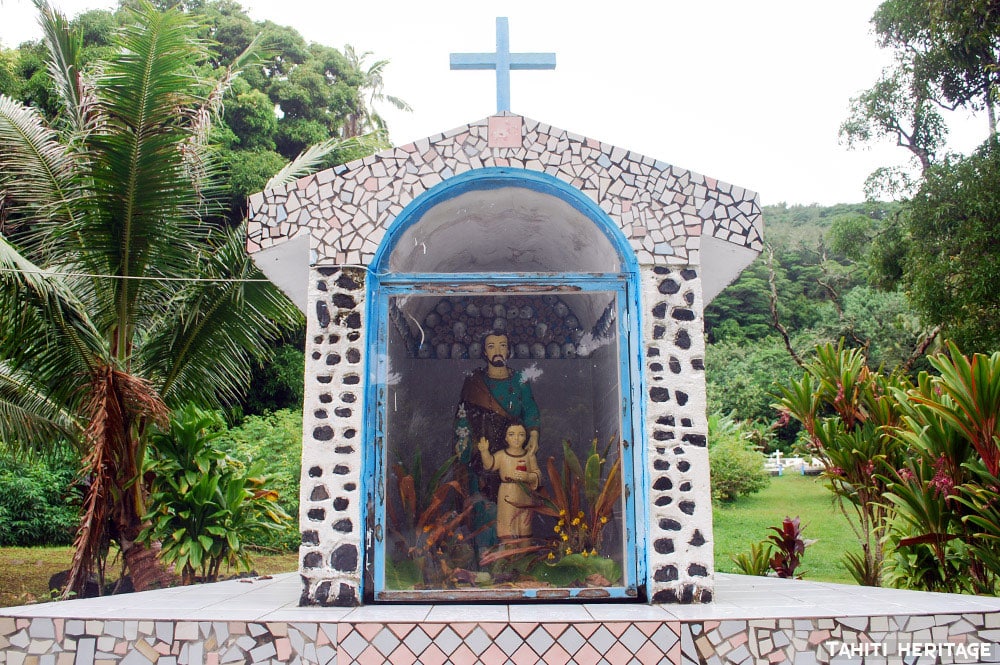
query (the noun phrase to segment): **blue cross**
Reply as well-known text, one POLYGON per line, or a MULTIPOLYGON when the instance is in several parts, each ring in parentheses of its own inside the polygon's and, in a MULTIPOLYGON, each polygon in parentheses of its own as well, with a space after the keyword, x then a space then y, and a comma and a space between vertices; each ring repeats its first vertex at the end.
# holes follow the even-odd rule
POLYGON ((510 70, 547 69, 554 69, 556 65, 555 53, 510 53, 508 19, 504 17, 496 17, 496 53, 450 53, 450 69, 455 70, 472 70, 495 69, 497 84, 497 112, 510 111, 510 70))

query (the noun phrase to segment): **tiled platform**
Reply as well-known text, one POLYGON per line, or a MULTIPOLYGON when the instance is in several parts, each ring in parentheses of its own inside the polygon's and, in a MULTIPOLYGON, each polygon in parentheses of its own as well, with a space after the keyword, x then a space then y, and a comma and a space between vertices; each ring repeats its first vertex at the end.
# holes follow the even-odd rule
POLYGON ((704 605, 581 604, 577 605, 407 605, 336 608, 298 607, 301 583, 297 573, 270 578, 173 589, 107 598, 0 608, 0 664, 78 664, 167 665, 244 663, 392 663, 400 665, 567 663, 623 665, 627 663, 793 663, 1000 662, 1000 599, 938 594, 717 574, 715 603, 704 605), (933 644, 937 655, 916 657, 914 645, 925 652, 933 644))

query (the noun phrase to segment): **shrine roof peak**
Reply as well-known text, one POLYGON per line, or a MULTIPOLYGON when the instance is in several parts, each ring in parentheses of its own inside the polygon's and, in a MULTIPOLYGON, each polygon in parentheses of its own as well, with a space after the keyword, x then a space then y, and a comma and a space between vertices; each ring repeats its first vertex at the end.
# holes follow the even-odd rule
POLYGON ((623 148, 506 111, 327 169, 250 197, 247 250, 254 255, 304 235, 310 235, 308 265, 368 265, 389 227, 406 206, 426 192, 459 175, 480 169, 510 169, 557 179, 582 192, 615 222, 635 251, 639 265, 701 266, 703 238, 716 250, 740 254, 737 264, 746 265, 762 250, 763 221, 756 192, 623 148))

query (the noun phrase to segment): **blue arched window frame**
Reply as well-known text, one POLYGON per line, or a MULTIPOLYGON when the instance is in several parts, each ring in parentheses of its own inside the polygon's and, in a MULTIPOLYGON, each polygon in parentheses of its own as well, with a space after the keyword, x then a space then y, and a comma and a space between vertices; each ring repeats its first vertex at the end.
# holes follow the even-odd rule
MULTIPOLYGON (((644 389, 639 298, 639 267, 633 248, 612 219, 593 201, 573 186, 545 173, 513 168, 500 167, 471 170, 443 181, 414 199, 393 221, 374 256, 368 273, 367 290, 367 381, 362 488, 372 507, 363 518, 375 522, 365 527, 364 560, 373 562, 372 588, 365 588, 370 581, 362 579, 363 597, 379 602, 412 602, 415 598, 438 602, 447 599, 446 590, 403 593, 384 589, 385 555, 384 549, 386 480, 384 415, 386 391, 384 359, 386 354, 389 297, 442 291, 451 286, 457 294, 472 286, 490 285, 499 293, 510 287, 564 287, 576 290, 617 292, 620 305, 618 327, 622 426, 630 428, 632 437, 622 455, 625 505, 624 510, 626 547, 622 585, 608 589, 611 598, 642 599, 646 576, 645 529, 648 507, 635 501, 646 484, 644 462, 646 458, 644 389), (544 273, 509 272, 467 273, 392 272, 389 263, 402 235, 438 205, 466 193, 509 187, 523 188, 555 197, 573 207, 591 221, 610 242, 619 260, 619 273, 572 272, 544 273)), ((522 599, 534 597, 534 589, 521 592, 522 599)))

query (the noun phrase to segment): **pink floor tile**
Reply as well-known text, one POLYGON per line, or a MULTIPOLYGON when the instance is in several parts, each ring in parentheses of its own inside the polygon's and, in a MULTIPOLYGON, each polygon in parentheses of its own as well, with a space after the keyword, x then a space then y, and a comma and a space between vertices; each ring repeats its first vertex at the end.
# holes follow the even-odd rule
POLYGON ((604 658, 610 663, 626 663, 631 659, 633 655, 625 646, 618 642, 617 642, 604 654, 604 658))
POLYGON ((446 624, 423 623, 419 625, 425 633, 432 639, 436 637, 444 628, 446 624))
POLYGON ((418 659, 405 644, 401 644, 388 656, 388 662, 394 665, 411 665, 418 659))
POLYGON ((363 623, 354 625, 355 629, 370 643, 378 633, 382 630, 383 626, 382 624, 370 623, 363 623))
POLYGON ((651 642, 647 642, 636 652, 635 656, 642 665, 656 665, 663 659, 665 654, 651 642))
POLYGON ((578 623, 573 626, 585 639, 590 637, 600 626, 602 624, 596 623, 578 623))
POLYGON ((637 622, 634 624, 646 637, 651 637, 663 624, 659 622, 637 622))
POLYGON ((279 637, 274 640, 277 661, 288 662, 292 650, 290 640, 286 637, 279 637))
POLYGON ((455 623, 451 624, 451 628, 461 637, 464 638, 468 636, 477 625, 474 623, 469 623, 464 622, 460 623, 455 623))
POLYGON ((456 665, 473 665, 479 661, 475 653, 466 645, 462 643, 450 656, 450 661, 456 665))
POLYGON ((354 660, 360 665, 384 665, 386 661, 384 657, 374 646, 370 645, 354 660))
POLYGON ((579 665, 595 665, 603 658, 602 654, 595 649, 591 644, 584 644, 573 656, 574 661, 579 665))
POLYGON ((491 622, 489 623, 484 623, 478 624, 490 638, 495 638, 506 629, 508 624, 500 622, 491 622))
POLYGON ((538 655, 526 644, 524 644, 512 655, 511 660, 517 665, 537 665, 540 661, 538 655))
POLYGON ((628 628, 630 624, 623 622, 609 622, 604 624, 607 629, 616 637, 620 637, 628 628))
POLYGON ((394 635, 402 641, 410 631, 414 628, 415 624, 401 624, 391 623, 386 625, 394 635))
POLYGON ((527 638, 539 625, 537 622, 516 622, 509 625, 523 638, 527 638))
POLYGON ((420 662, 424 665, 441 665, 449 659, 436 644, 430 644, 419 656, 420 662))
POLYGON ((543 627, 554 639, 558 639, 558 638, 566 628, 568 624, 564 623, 543 623, 543 627))
POLYGON ((571 659, 571 655, 559 644, 555 644, 544 653, 542 661, 547 665, 564 665, 571 659))
POLYGON ((480 655, 480 662, 491 664, 491 665, 503 663, 507 660, 507 656, 500 647, 495 644, 493 644, 480 655))

